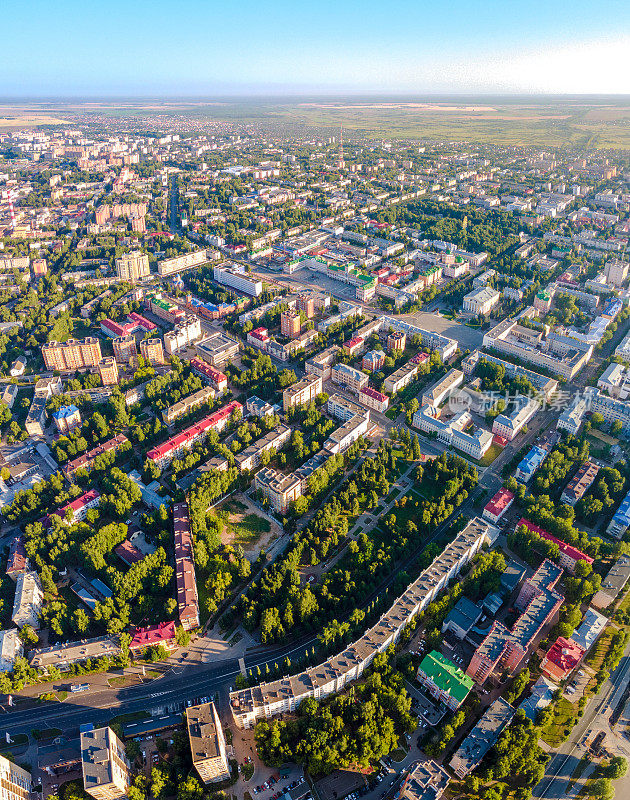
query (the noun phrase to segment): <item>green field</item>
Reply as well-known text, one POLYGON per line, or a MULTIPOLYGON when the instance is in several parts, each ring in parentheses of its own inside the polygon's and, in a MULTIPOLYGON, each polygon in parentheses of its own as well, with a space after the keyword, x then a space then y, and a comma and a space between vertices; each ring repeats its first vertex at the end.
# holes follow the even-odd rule
MULTIPOLYGON (((254 123, 276 129, 280 126, 302 133, 312 129, 327 135, 338 131, 341 124, 349 140, 354 136, 415 140, 466 141, 491 144, 548 147, 569 147, 587 150, 614 148, 630 148, 630 105, 625 99, 587 98, 581 101, 540 97, 522 98, 497 98, 482 96, 465 100, 375 97, 369 99, 356 97, 337 100, 309 98, 309 102, 264 99, 214 102, 152 101, 148 104, 105 102, 98 104, 46 104, 46 114, 59 114, 71 122, 75 114, 93 113, 114 118, 129 117, 139 119, 159 113, 164 116, 186 117, 202 122, 254 123)), ((28 112, 44 112, 31 103, 28 112)), ((12 114, 19 114, 21 110, 17 105, 11 108, 12 114)))

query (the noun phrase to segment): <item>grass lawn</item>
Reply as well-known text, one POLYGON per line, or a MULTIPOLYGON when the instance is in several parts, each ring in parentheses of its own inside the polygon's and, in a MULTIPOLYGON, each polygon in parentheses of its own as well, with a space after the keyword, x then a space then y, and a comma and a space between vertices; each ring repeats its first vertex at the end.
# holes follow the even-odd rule
POLYGON ((566 739, 565 733, 569 720, 575 715, 576 711, 575 707, 565 698, 561 698, 558 702, 554 716, 550 722, 543 730, 540 737, 551 747, 557 747, 566 739))
POLYGON ((389 408, 385 413, 385 416, 389 418, 390 420, 395 421, 397 417, 399 412, 396 407, 391 407, 393 408, 389 408))
POLYGON ((130 713, 119 715, 112 718, 108 721, 110 726, 115 724, 124 725, 133 722, 143 721, 151 716, 148 711, 138 711, 130 713))
POLYGON ((496 444, 492 444, 486 454, 479 460, 471 459, 477 463, 481 466, 486 467, 490 465, 502 452, 503 448, 496 444))
POLYGON ((390 757, 391 757, 393 761, 398 763, 404 760, 407 754, 407 752, 402 748, 397 748, 390 753, 390 757))
POLYGON ((11 743, 7 743, 5 739, 0 746, 0 752, 5 752, 9 751, 14 747, 28 744, 28 736, 25 734, 18 734, 14 736, 13 735, 11 743))
POLYGON ((230 499, 224 504, 223 508, 229 512, 233 514, 238 514, 243 512, 247 510, 247 506, 239 501, 234 499, 230 499))
POLYGON ((39 741, 45 739, 51 739, 55 738, 60 735, 61 735, 62 731, 57 728, 51 728, 47 729, 33 729, 31 732, 34 738, 39 741))
POLYGON ((596 429, 592 428, 589 432, 588 438, 592 438, 600 441, 607 445, 613 446, 619 443, 619 439, 611 436, 603 432, 596 429))
POLYGON ((228 522, 234 537, 233 545, 239 544, 245 549, 254 544, 262 534, 270 532, 271 524, 267 519, 252 513, 247 515, 241 520, 237 522, 228 522))

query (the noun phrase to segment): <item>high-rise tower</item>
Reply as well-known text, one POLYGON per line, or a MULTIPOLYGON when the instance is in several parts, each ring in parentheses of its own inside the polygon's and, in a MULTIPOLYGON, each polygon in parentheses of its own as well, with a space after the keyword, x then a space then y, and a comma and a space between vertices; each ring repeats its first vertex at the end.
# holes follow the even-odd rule
POLYGON ((343 132, 341 124, 340 126, 340 131, 339 150, 338 165, 338 169, 344 169, 345 165, 343 146, 343 132))

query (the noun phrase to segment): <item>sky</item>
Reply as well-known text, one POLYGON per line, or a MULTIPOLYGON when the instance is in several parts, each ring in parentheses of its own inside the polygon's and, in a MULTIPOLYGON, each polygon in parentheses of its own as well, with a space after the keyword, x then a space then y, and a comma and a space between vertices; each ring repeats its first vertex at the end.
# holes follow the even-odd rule
POLYGON ((572 0, 564 3, 536 0, 430 0, 266 0, 104 0, 25 0, 8 4, 2 11, 0 41, 0 97, 123 96, 196 96, 360 93, 559 94, 630 94, 630 2, 626 0, 572 0))

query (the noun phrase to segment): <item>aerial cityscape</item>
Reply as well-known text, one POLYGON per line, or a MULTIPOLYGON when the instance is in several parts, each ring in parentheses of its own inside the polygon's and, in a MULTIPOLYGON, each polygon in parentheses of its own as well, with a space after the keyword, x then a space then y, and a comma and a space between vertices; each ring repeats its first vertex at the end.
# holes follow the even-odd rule
POLYGON ((571 22, 540 1, 509 13, 494 3, 347 5, 295 10, 281 2, 226 8, 185 0, 181 8, 114 1, 106 19, 70 0, 54 8, 39 2, 8 11, 0 118, 0 774, 3 800, 608 800, 630 797, 630 91, 628 75, 630 8, 605 0, 598 13, 578 0, 571 22))

